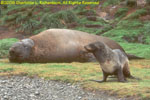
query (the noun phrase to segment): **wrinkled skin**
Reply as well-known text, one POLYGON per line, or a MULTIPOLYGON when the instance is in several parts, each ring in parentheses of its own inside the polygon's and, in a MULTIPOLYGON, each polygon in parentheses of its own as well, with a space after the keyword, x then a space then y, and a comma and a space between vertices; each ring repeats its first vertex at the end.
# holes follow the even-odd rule
POLYGON ((33 40, 29 39, 25 39, 21 41, 14 44, 13 45, 10 49, 9 52, 9 56, 10 54, 9 60, 12 62, 21 62, 25 60, 30 56, 31 50, 34 44, 33 40))

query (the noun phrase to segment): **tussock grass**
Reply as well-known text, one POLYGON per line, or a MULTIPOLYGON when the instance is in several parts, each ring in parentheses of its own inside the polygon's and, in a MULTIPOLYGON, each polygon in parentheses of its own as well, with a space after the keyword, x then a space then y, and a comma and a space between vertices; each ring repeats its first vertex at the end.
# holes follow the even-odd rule
POLYGON ((130 69, 133 76, 141 78, 143 80, 134 80, 128 79, 128 83, 121 83, 117 82, 117 79, 114 79, 108 78, 108 82, 103 83, 99 83, 88 81, 91 79, 95 79, 99 80, 102 79, 102 73, 98 63, 80 63, 76 62, 70 63, 47 63, 43 64, 37 63, 32 64, 26 63, 19 64, 13 63, 8 63, 10 62, 6 59, 1 59, 0 62, 0 74, 1 76, 6 75, 18 75, 22 74, 24 75, 33 76, 44 77, 45 79, 62 81, 65 82, 69 82, 73 83, 80 82, 83 88, 88 89, 86 90, 98 91, 96 90, 102 91, 102 90, 107 92, 107 93, 111 95, 115 95, 119 97, 127 97, 131 96, 138 97, 142 99, 148 99, 150 96, 149 90, 150 88, 150 75, 149 77, 150 69, 150 65, 149 60, 134 60, 130 61, 130 69))
POLYGON ((127 53, 133 54, 137 56, 143 57, 149 59, 150 59, 150 45, 147 45, 135 43, 120 43, 120 45, 124 48, 127 53))
POLYGON ((133 19, 141 17, 139 16, 143 16, 147 14, 148 14, 148 10, 144 8, 140 9, 136 10, 137 11, 127 16, 126 19, 133 19))
POLYGON ((129 9, 126 7, 122 8, 119 8, 115 14, 115 18, 116 16, 119 20, 120 19, 124 17, 125 17, 129 9))
POLYGON ((144 22, 134 19, 136 20, 123 20, 118 23, 117 23, 116 27, 115 27, 107 32, 104 33, 103 36, 106 36, 111 38, 118 42, 125 42, 127 41, 133 43, 137 43, 150 44, 150 34, 149 30, 150 26, 150 21, 144 22), (128 40, 124 39, 125 36, 128 40))
POLYGON ((103 33, 112 29, 112 25, 109 24, 111 23, 104 21, 106 20, 100 19, 102 18, 97 18, 97 21, 92 21, 86 20, 88 19, 84 17, 80 19, 79 20, 79 25, 81 25, 73 29, 77 30, 90 33, 91 34, 103 34, 103 33), (88 28, 84 26, 86 25, 98 25, 102 27, 99 28, 88 28))
POLYGON ((108 0, 106 1, 101 5, 104 7, 106 7, 110 5, 116 5, 120 3, 120 2, 124 0, 108 0))
POLYGON ((8 53, 9 49, 13 43, 17 42, 19 40, 15 38, 7 38, 9 39, 4 39, 0 40, 0 58, 4 58, 8 57, 8 53))
POLYGON ((44 30, 51 28, 63 28, 67 27, 68 23, 76 22, 78 21, 78 17, 71 9, 69 10, 64 10, 53 13, 51 12, 51 8, 50 6, 34 5, 35 6, 29 5, 22 5, 16 6, 12 5, 8 5, 7 9, 3 10, 2 11, 2 15, 0 19, 1 22, 0 25, 3 25, 16 29, 17 32, 28 34, 36 34, 44 30))

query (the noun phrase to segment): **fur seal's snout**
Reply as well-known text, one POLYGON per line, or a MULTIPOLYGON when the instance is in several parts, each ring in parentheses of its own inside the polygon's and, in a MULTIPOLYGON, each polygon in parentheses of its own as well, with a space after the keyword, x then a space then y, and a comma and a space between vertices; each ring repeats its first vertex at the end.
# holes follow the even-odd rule
POLYGON ((91 46, 87 45, 83 47, 89 52, 91 52, 95 50, 93 46, 93 49, 91 46))
POLYGON ((104 44, 102 42, 102 45, 99 41, 97 42, 91 43, 83 47, 87 50, 87 51, 92 52, 99 49, 99 50, 103 50, 104 48, 104 44))

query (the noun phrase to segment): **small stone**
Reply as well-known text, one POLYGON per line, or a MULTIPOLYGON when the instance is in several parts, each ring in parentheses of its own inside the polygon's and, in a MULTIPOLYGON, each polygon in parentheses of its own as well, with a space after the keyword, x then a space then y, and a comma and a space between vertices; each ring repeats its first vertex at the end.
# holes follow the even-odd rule
POLYGON ((83 98, 79 96, 78 99, 79 99, 83 98))
POLYGON ((35 95, 40 95, 40 93, 41 92, 37 91, 36 90, 35 95))
POLYGON ((8 96, 5 95, 3 98, 6 99, 8 99, 8 96))
POLYGON ((64 89, 64 87, 60 87, 60 90, 64 89))
POLYGON ((32 94, 30 94, 30 97, 34 97, 34 95, 32 94))
POLYGON ((8 88, 13 88, 13 86, 8 86, 8 88))
POLYGON ((5 91, 5 89, 1 89, 1 92, 5 91))
POLYGON ((4 84, 8 82, 4 80, 5 81, 1 81, 2 84, 4 84))
POLYGON ((66 84, 69 86, 72 84, 70 83, 66 84))
POLYGON ((7 95, 7 92, 3 93, 6 95, 7 95))

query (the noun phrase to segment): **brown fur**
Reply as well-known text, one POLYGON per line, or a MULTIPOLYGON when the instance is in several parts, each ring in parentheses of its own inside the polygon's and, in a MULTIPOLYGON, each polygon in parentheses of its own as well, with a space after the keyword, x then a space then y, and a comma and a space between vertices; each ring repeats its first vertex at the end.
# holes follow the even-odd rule
POLYGON ((93 53, 93 54, 96 58, 98 62, 99 62, 103 72, 103 80, 98 82, 105 82, 108 76, 111 75, 117 75, 119 83, 120 82, 125 82, 126 80, 125 76, 126 77, 132 77, 129 70, 128 63, 129 62, 127 57, 121 50, 117 49, 112 50, 112 49, 108 47, 105 43, 101 42, 93 42, 95 43, 91 43, 85 46, 85 49, 89 52, 93 53))
POLYGON ((123 73, 125 76, 126 77, 131 77, 129 66, 129 65, 127 61, 124 65, 123 69, 123 73))

